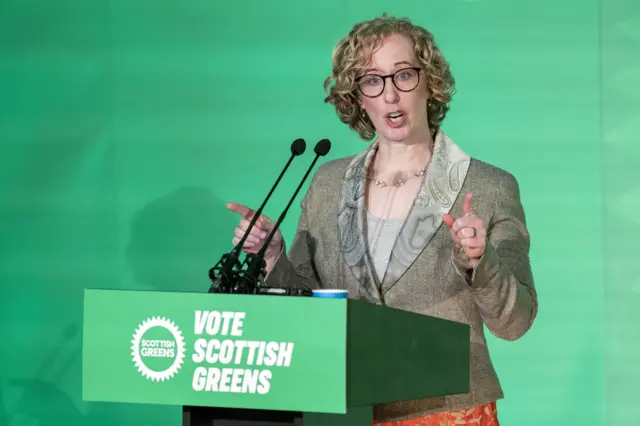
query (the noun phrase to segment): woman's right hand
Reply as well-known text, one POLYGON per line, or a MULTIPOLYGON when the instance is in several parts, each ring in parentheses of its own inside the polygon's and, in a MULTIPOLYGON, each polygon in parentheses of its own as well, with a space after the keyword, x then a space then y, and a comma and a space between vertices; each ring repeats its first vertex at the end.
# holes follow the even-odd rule
MULTIPOLYGON (((256 221, 242 247, 242 250, 246 253, 256 253, 261 250, 269 233, 274 229, 275 222, 261 214, 257 221, 256 221)), ((228 203, 227 208, 232 211, 238 213, 242 218, 239 224, 235 229, 234 233, 233 244, 237 245, 245 234, 248 227, 256 212, 246 206, 235 203, 228 203)), ((265 253, 265 260, 268 266, 278 257, 283 245, 283 236, 278 228, 271 241, 265 253)))

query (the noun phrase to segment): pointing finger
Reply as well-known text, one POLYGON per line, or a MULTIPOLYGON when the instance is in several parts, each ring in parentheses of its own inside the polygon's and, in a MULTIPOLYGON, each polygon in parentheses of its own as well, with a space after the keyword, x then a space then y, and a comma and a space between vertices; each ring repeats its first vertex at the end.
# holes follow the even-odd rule
POLYGON ((230 210, 235 212, 239 214, 245 218, 248 218, 252 216, 255 212, 255 211, 243 205, 237 203, 233 203, 231 202, 227 204, 227 208, 230 210))
POLYGON ((472 193, 467 193, 465 196, 462 204, 464 214, 467 215, 473 214, 473 210, 471 204, 472 197, 472 193))

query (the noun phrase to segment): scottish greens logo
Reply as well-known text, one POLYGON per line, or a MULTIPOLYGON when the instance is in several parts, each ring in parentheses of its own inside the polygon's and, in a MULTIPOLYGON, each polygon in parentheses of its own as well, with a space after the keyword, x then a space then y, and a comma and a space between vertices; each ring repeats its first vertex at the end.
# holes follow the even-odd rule
POLYGON ((149 317, 139 325, 133 335, 131 350, 132 359, 135 366, 142 375, 152 381, 164 381, 172 378, 181 369, 185 356, 185 346, 184 339, 180 330, 174 322, 164 317, 149 317))

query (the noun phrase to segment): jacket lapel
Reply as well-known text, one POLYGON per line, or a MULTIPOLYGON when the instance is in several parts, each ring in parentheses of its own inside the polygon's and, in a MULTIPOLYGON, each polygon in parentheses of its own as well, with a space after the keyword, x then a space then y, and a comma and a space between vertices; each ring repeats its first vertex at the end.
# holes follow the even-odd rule
POLYGON ((394 286, 429 243, 443 222, 442 216, 450 211, 452 206, 459 194, 470 164, 470 157, 465 153, 449 138, 440 129, 436 134, 433 154, 422 186, 394 245, 386 271, 381 283, 376 277, 373 264, 369 255, 366 226, 366 212, 365 199, 367 184, 367 171, 377 148, 376 142, 352 159, 345 173, 339 199, 338 218, 338 231, 342 253, 347 264, 359 283, 358 291, 360 298, 379 304, 384 303, 384 293, 394 286))
POLYGON ((441 129, 436 135, 433 154, 423 184, 395 243, 380 290, 382 295, 391 289, 408 269, 427 246, 443 222, 443 215, 449 213, 455 201, 459 194, 467 174, 471 158, 459 148, 441 129))
POLYGON ((366 211, 365 200, 367 179, 366 179, 368 167, 375 152, 375 144, 371 144, 369 148, 358 155, 351 161, 345 173, 339 199, 338 218, 338 230, 342 254, 346 262, 359 284, 358 292, 361 299, 378 304, 382 302, 378 284, 374 272, 374 268, 368 254, 366 236, 366 211))

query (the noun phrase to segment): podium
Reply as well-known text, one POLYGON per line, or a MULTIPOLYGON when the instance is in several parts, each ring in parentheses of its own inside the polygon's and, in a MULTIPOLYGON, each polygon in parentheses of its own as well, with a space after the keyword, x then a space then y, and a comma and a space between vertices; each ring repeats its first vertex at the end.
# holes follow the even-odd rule
POLYGON ((183 426, 282 425, 372 425, 373 405, 383 403, 465 393, 469 391, 470 338, 468 325, 349 299, 331 299, 304 297, 87 289, 84 296, 82 393, 85 401, 172 405, 183 412, 183 426))

